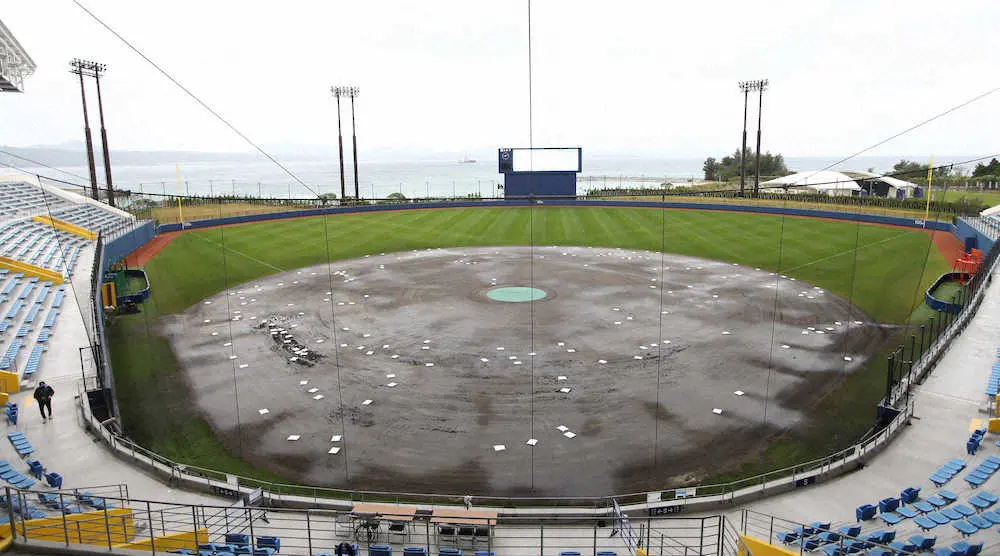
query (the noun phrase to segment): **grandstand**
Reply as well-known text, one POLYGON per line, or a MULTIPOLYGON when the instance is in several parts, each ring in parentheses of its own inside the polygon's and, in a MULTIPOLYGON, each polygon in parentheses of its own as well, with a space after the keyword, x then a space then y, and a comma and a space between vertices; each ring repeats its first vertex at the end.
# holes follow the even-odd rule
POLYGON ((13 373, 28 385, 41 373, 45 355, 58 329, 59 315, 63 312, 67 288, 88 251, 93 249, 94 239, 79 234, 88 231, 114 237, 126 232, 135 224, 135 219, 127 214, 92 202, 78 195, 24 180, 7 178, 0 181, 0 318, 0 371, 13 373), (44 218, 50 215, 56 219, 51 226, 44 218))

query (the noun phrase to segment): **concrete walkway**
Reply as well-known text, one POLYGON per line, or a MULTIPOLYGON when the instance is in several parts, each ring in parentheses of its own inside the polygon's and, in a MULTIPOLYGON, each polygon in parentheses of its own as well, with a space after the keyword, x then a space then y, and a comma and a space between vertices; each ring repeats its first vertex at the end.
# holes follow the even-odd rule
MULTIPOLYGON (((966 455, 965 444, 971 431, 985 425, 987 419, 984 389, 1000 343, 1000 286, 994 282, 987 290, 982 305, 964 332, 957 337, 923 384, 914 389, 915 413, 910 425, 883 451, 872 459, 864 469, 820 484, 807 487, 749 505, 750 509, 801 522, 828 521, 843 524, 855 522, 854 513, 856 507, 866 503, 876 504, 879 499, 897 495, 906 487, 922 487, 922 496, 928 496, 938 489, 927 478, 947 460, 958 457, 967 460, 971 469, 989 455, 1000 456, 1000 449, 995 446, 997 435, 988 434, 979 453, 973 457, 966 455)), ((1000 537, 991 529, 975 535, 968 542, 986 541, 986 553, 995 553, 1000 547, 1000 537)), ((957 494, 961 503, 974 491, 962 479, 962 472, 943 487, 957 494)), ((939 538, 938 544, 960 540, 953 526, 943 525, 933 531, 939 538)), ((919 529, 908 519, 895 529, 908 535, 919 533, 919 529)), ((1000 489, 1000 478, 994 477, 980 488, 993 492, 1000 489)))

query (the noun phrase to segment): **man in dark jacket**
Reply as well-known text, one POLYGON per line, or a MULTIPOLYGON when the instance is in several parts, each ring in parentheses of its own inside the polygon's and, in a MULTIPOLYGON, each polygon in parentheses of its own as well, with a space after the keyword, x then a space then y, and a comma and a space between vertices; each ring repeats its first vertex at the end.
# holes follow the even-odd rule
POLYGON ((33 397, 38 403, 43 421, 44 423, 46 420, 46 407, 48 410, 48 417, 50 420, 52 416, 51 399, 54 394, 54 389, 43 381, 41 381, 34 391, 33 397))

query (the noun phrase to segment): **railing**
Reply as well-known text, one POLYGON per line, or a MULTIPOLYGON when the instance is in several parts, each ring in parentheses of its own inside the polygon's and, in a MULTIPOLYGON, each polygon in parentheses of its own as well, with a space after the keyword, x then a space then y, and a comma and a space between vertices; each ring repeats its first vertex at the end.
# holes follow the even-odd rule
POLYGON ((133 499, 101 494, 99 503, 72 492, 57 492, 44 518, 32 520, 24 515, 43 506, 37 492, 8 488, 0 512, 8 516, 15 529, 15 542, 30 551, 32 544, 46 542, 69 547, 85 544, 109 549, 126 548, 160 552, 181 548, 196 549, 200 544, 228 544, 226 534, 245 534, 251 539, 278 537, 281 555, 333 553, 337 545, 345 542, 359 546, 363 555, 371 546, 388 545, 401 552, 402 546, 423 547, 430 555, 445 547, 490 551, 502 554, 556 555, 567 550, 590 555, 608 551, 624 555, 631 553, 625 542, 625 535, 655 555, 721 555, 725 524, 724 516, 629 518, 626 530, 622 521, 601 517, 550 519, 541 521, 534 517, 472 518, 437 516, 433 510, 405 514, 348 512, 311 509, 303 510, 253 507, 240 504, 232 506, 192 505, 133 499))
MULTIPOLYGON (((741 512, 739 527, 741 533, 772 544, 778 543, 776 536, 778 532, 807 531, 814 528, 807 524, 780 518, 751 510, 745 509, 741 512)), ((895 549, 889 546, 869 541, 861 537, 846 535, 837 533, 836 539, 822 544, 837 546, 842 554, 849 553, 872 553, 868 551, 874 548, 884 549, 886 555, 901 555, 913 553, 895 549), (855 543, 861 543, 867 548, 861 549, 846 549, 855 543)), ((801 542, 787 544, 785 548, 798 554, 817 553, 817 547, 807 551, 807 546, 801 542)), ((815 537, 815 534, 809 534, 808 537, 815 537)))
MULTIPOLYGON (((516 507, 545 506, 551 514, 604 515, 614 499, 625 508, 658 508, 665 513, 742 503, 774 492, 807 486, 821 479, 848 472, 863 464, 865 458, 881 450, 896 434, 912 415, 913 408, 908 396, 909 384, 920 380, 931 370, 954 336, 966 325, 981 301, 987 276, 992 273, 1000 251, 999 242, 987 253, 963 311, 950 317, 921 350, 920 355, 901 372, 890 359, 890 374, 898 379, 889 383, 889 392, 883 403, 894 408, 891 419, 887 419, 854 445, 825 457, 731 482, 691 486, 654 493, 640 492, 601 497, 475 497, 479 503, 509 510, 507 515, 517 515, 516 507)), ((367 491, 275 483, 175 462, 146 449, 110 430, 95 418, 81 395, 81 410, 88 427, 116 453, 174 483, 233 496, 244 495, 263 488, 265 497, 276 505, 299 507, 316 506, 343 508, 353 502, 371 500, 383 502, 410 503, 462 504, 463 495, 367 491)), ((110 363, 104 351, 104 334, 102 324, 97 339, 102 357, 98 356, 99 376, 110 376, 110 363)), ((92 304, 99 306, 99 283, 93 290, 92 304)), ((99 240, 95 263, 100 259, 101 244, 99 240)), ((95 310, 95 318, 104 317, 95 310)))
POLYGON ((885 406, 895 406, 908 397, 912 385, 922 382, 946 350, 954 337, 964 329, 975 314, 984 296, 1000 257, 1000 242, 996 242, 985 255, 976 274, 972 276, 968 284, 950 299, 950 304, 962 307, 957 313, 943 312, 931 317, 926 323, 912 328, 909 344, 904 343, 891 354, 887 362, 887 394, 880 405, 885 406))

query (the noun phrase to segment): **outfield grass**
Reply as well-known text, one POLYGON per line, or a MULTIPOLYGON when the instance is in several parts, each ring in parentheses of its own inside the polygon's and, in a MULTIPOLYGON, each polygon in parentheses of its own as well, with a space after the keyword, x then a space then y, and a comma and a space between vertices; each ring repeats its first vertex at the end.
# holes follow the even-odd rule
MULTIPOLYGON (((108 331, 123 422, 129 435, 144 446, 178 461, 275 481, 276 476, 254 469, 220 447, 208 425, 191 410, 186 389, 166 339, 157 335, 155 322, 159 315, 179 312, 217 291, 283 270, 376 253, 451 246, 520 245, 575 245, 660 250, 774 270, 818 285, 848 299, 880 323, 905 323, 922 299, 924 289, 949 267, 924 231, 835 221, 738 213, 630 208, 539 207, 415 210, 294 219, 184 232, 145 266, 153 288, 142 314, 118 317, 108 331)), ((806 434, 776 442, 762 463, 747 472, 780 467, 818 456, 849 443, 873 423, 875 403, 884 391, 884 358, 875 357, 867 368, 851 374, 833 393, 817 401, 817 414, 825 416, 806 434)))

